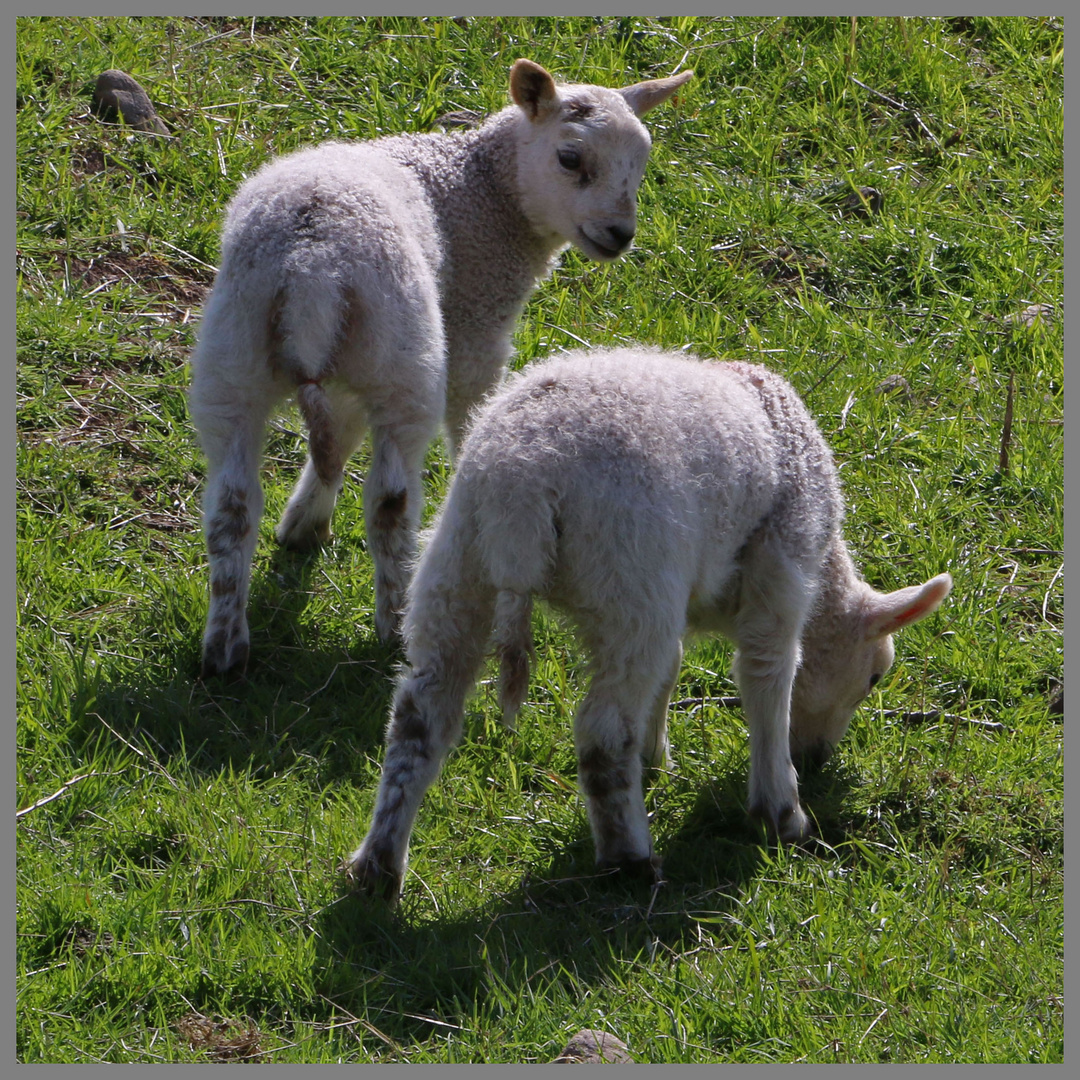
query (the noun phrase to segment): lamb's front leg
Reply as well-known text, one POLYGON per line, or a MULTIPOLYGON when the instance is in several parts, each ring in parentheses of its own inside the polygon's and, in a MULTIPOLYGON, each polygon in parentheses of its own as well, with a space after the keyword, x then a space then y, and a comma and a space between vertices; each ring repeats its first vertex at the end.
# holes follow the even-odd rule
MULTIPOLYGON (((466 331, 452 325, 449 329, 445 405, 445 442, 451 460, 455 459, 464 442, 473 410, 503 378, 512 352, 512 337, 517 311, 514 316, 484 330, 470 324, 466 331)), ((461 297, 447 302, 451 311, 457 306, 466 311, 472 310, 473 297, 461 297)))
POLYGON ((778 648, 765 655, 748 653, 741 647, 736 659, 735 671, 750 736, 749 814, 753 817, 763 820, 771 832, 783 842, 797 842, 811 835, 812 826, 799 801, 797 773, 791 760, 788 737, 791 691, 798 653, 797 642, 789 640, 787 648, 778 648))
POLYGON ((797 842, 809 836, 813 828, 799 801, 797 773, 790 757, 789 735, 792 686, 800 658, 800 640, 813 593, 813 581, 787 551, 776 534, 767 529, 752 539, 743 553, 741 599, 733 633, 738 645, 733 667, 750 736, 749 814, 764 821, 768 829, 783 842, 797 842))

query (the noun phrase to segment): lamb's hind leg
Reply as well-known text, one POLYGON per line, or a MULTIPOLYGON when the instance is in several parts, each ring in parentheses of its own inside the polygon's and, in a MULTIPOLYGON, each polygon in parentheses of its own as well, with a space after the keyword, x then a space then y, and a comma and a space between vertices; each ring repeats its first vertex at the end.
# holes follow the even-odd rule
POLYGON ((663 768, 670 769, 672 764, 667 729, 667 716, 671 697, 678 679, 683 656, 681 641, 670 662, 669 671, 656 698, 647 718, 646 732, 642 755, 644 763, 648 766, 655 769, 663 768))
POLYGON ((655 743, 660 733, 655 711, 661 698, 665 703, 671 688, 671 670, 677 670, 677 658, 681 653, 681 645, 676 637, 664 645, 655 644, 650 654, 623 658, 618 668, 599 657, 591 686, 574 720, 580 788, 583 794, 596 848, 597 863, 602 867, 616 866, 634 873, 656 876, 661 862, 654 852, 642 790, 643 751, 656 752, 656 745, 645 747, 647 734, 655 743))
POLYGON ((209 465, 204 500, 204 529, 210 569, 210 605, 203 641, 202 677, 206 678, 245 667, 249 651, 249 632, 246 612, 252 560, 263 506, 263 495, 258 476, 264 427, 269 405, 267 400, 223 401, 213 392, 206 393, 205 375, 193 385, 192 412, 209 465))
MULTIPOLYGON (((369 548, 375 565, 376 629, 381 640, 390 640, 397 632, 411 564, 416 552, 416 539, 423 499, 421 468, 426 448, 436 432, 436 418, 433 413, 427 423, 418 425, 377 425, 372 428, 372 459, 364 487, 364 505, 369 548)), ((334 397, 332 407, 325 418, 309 407, 305 412, 312 438, 312 450, 276 531, 277 539, 284 545, 301 551, 329 539, 331 516, 341 487, 345 462, 362 439, 365 423, 361 401, 350 393, 334 397)))
POLYGON ((380 640, 387 641, 397 636, 405 600, 405 594, 416 553, 416 541, 423 501, 421 470, 426 449, 435 433, 435 416, 430 423, 421 425, 374 426, 372 432, 372 462, 365 482, 364 505, 368 543, 375 567, 376 630, 380 640))
POLYGON ((439 579, 431 590, 423 590, 412 605, 413 626, 408 650, 411 669, 398 685, 387 735, 387 747, 371 825, 362 845, 346 860, 345 871, 356 892, 380 895, 391 904, 397 902, 405 870, 412 825, 424 794, 439 773, 443 760, 461 736, 464 703, 482 661, 493 609, 493 592, 478 585, 475 589, 447 590, 439 579))

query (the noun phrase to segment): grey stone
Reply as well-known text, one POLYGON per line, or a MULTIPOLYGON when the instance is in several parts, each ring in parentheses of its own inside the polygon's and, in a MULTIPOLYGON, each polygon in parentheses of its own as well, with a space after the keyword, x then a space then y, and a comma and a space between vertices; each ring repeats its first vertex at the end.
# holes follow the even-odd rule
POLYGON ((554 1063, 634 1063, 625 1043, 611 1033, 584 1028, 573 1036, 558 1057, 554 1059, 554 1063))
POLYGON ((118 113, 128 125, 135 129, 165 135, 169 134, 168 128, 157 114, 146 92, 131 75, 116 69, 108 69, 99 76, 94 91, 95 109, 101 114, 108 115, 118 113))

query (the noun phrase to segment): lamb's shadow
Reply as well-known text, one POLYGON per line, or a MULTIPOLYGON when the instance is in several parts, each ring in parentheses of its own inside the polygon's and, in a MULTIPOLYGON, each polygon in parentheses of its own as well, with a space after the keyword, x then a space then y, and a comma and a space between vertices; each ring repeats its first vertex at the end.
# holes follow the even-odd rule
MULTIPOLYGON (((607 984, 623 963, 645 955, 680 955, 699 946, 703 929, 720 944, 761 866, 764 838, 745 818, 746 769, 717 762, 715 780, 674 807, 658 807, 656 829, 664 859, 665 882, 657 887, 593 869, 593 844, 584 825, 510 889, 432 913, 413 874, 398 913, 346 893, 343 880, 336 899, 314 917, 317 991, 333 1005, 312 1003, 313 1020, 340 1009, 365 1018, 400 1045, 431 1038, 432 1020, 448 1022, 503 995, 543 993, 548 980, 571 977, 578 988, 607 984)), ((94 705, 84 713, 84 738, 102 737, 101 720, 116 734, 153 749, 161 762, 183 760, 192 771, 210 776, 229 768, 255 775, 289 770, 299 756, 319 761, 318 787, 357 775, 357 762, 380 748, 399 652, 376 643, 360 624, 352 642, 322 642, 300 618, 311 595, 320 559, 275 552, 253 577, 252 661, 243 680, 202 683, 197 679, 200 625, 174 656, 175 679, 161 685, 148 678, 94 687, 94 705), (304 663, 289 663, 302 650, 304 663)), ((806 802, 828 838, 837 838, 836 814, 827 808, 842 797, 843 773, 831 767, 802 783, 806 802)))
MULTIPOLYGON (((542 993, 547 982, 570 978, 580 987, 607 985, 626 962, 645 956, 680 956, 701 946, 704 932, 719 947, 738 938, 738 910, 760 870, 769 841, 745 813, 745 771, 737 771, 702 789, 663 841, 664 881, 657 885, 594 869, 592 841, 584 827, 544 864, 534 865, 517 885, 476 907, 432 913, 421 882, 410 871, 400 909, 392 913, 383 903, 345 892, 317 917, 322 994, 340 1007, 371 1019, 387 1037, 403 1044, 431 1037, 432 1021, 448 1020, 460 1008, 482 1007, 487 1000, 542 993)), ((836 810, 847 784, 844 772, 831 766, 807 778, 803 786, 827 843, 809 842, 798 850, 798 858, 835 858, 831 845, 842 838, 836 810)))
POLYGON ((248 608, 251 633, 251 654, 246 673, 203 681, 199 678, 201 625, 192 625, 188 640, 176 650, 168 665, 175 675, 166 680, 135 676, 123 682, 88 683, 86 695, 94 704, 82 711, 71 735, 75 742, 102 738, 103 723, 115 734, 151 749, 160 762, 182 758, 193 771, 210 775, 226 768, 241 772, 286 770, 299 755, 321 761, 320 780, 324 783, 351 773, 358 756, 370 755, 381 743, 400 650, 379 643, 364 625, 366 613, 358 612, 355 635, 347 639, 322 639, 317 625, 305 624, 301 617, 311 598, 321 559, 320 552, 301 555, 276 548, 256 566, 248 608))

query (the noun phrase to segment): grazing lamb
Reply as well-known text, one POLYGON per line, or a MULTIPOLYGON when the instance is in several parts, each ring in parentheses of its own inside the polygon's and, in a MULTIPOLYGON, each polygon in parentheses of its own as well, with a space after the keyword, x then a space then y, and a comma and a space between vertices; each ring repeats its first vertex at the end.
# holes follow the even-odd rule
POLYGON ((271 409, 294 391, 309 431, 309 457, 275 533, 280 543, 300 550, 326 540, 346 461, 370 428, 373 446, 364 499, 367 533, 376 571, 376 630, 384 641, 396 633, 422 505, 421 467, 425 450, 445 419, 451 453, 460 442, 470 410, 502 375, 516 319, 535 284, 549 272, 558 253, 571 243, 596 260, 614 260, 629 247, 635 233, 636 197, 651 141, 639 119, 691 77, 691 71, 614 90, 588 85, 556 85, 546 70, 527 60, 517 60, 510 73, 512 104, 469 133, 401 135, 360 143, 329 142, 273 161, 242 185, 227 211, 219 275, 207 303, 192 363, 191 411, 209 464, 203 520, 210 564, 211 600, 203 643, 203 677, 245 666, 250 645, 246 611, 251 565, 263 503, 259 472, 264 427, 271 409))
POLYGON ((796 841, 810 834, 810 822, 800 805, 793 757, 824 760, 845 732, 856 707, 893 662, 892 633, 933 613, 952 587, 949 574, 884 595, 859 578, 841 534, 843 504, 836 468, 823 437, 790 384, 754 364, 709 362, 637 347, 574 353, 534 366, 511 380, 476 414, 450 489, 415 571, 403 626, 407 663, 395 696, 371 831, 345 867, 356 888, 396 900, 401 886, 411 828, 420 800, 460 735, 464 703, 492 638, 500 664, 500 700, 509 721, 523 702, 529 677, 531 598, 541 596, 573 619, 591 661, 591 683, 573 721, 579 776, 600 864, 657 872, 641 788, 642 766, 667 761, 666 712, 682 658, 682 638, 690 631, 720 631, 738 644, 734 668, 750 733, 749 807, 781 840, 796 841))

